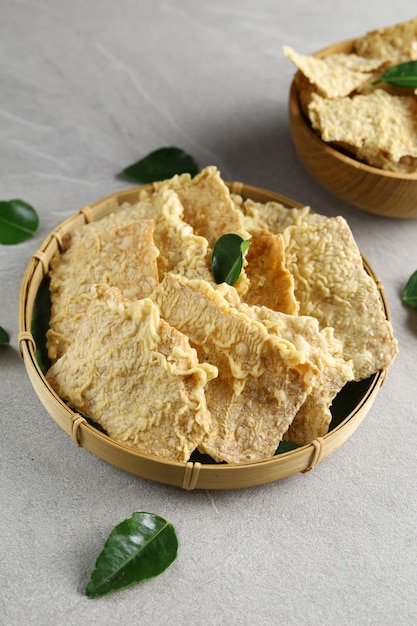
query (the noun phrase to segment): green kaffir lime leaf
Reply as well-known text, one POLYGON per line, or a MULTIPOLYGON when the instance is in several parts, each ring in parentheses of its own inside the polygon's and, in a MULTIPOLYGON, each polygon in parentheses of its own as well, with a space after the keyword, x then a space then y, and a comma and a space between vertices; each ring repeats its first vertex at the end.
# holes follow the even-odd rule
POLYGON ((417 87, 417 60, 414 60, 396 65, 390 68, 374 82, 377 83, 383 82, 405 87, 409 87, 413 88, 417 87))
POLYGON ((212 270, 215 281, 218 284, 225 282, 230 285, 234 285, 238 280, 242 270, 244 257, 250 245, 250 240, 244 240, 237 234, 230 233, 222 236, 217 240, 213 248, 212 255, 212 270))
POLYGON ((35 210, 32 206, 20 199, 14 199, 7 201, 0 201, 0 243, 8 245, 22 242, 35 235, 39 224, 39 219, 35 210))
POLYGON ((152 152, 145 157, 123 170, 123 174, 134 181, 144 184, 162 180, 169 179, 178 174, 189 173, 192 177, 198 173, 199 168, 194 158, 179 148, 173 147, 165 147, 152 152))
POLYGON ((7 346, 9 343, 9 337, 7 332, 1 327, 0 328, 0 346, 7 346))
POLYGON ((96 564, 85 590, 86 595, 92 599, 126 587, 138 582, 157 576, 167 569, 176 558, 178 549, 178 540, 173 526, 163 518, 153 514, 144 512, 135 512, 115 527, 111 532, 102 550, 97 559, 96 564))
POLYGON ((286 440, 282 440, 279 444, 278 447, 275 452, 275 455, 281 454, 292 451, 302 446, 300 446, 300 445, 290 441, 286 440))
POLYGON ((403 291, 402 298, 403 302, 409 306, 417 309, 417 269, 411 276, 408 281, 403 291))

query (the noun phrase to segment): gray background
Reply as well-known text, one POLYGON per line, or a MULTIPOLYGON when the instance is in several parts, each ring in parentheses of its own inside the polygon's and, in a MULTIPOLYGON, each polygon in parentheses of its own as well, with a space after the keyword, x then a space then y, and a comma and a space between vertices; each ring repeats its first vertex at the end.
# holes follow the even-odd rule
POLYGON ((0 0, 0 199, 21 197, 36 207, 41 221, 37 237, 17 246, 0 246, 0 324, 11 334, 11 347, 0 349, 1 472, 1 517, 0 622, 6 626, 35 625, 190 624, 411 625, 417 620, 416 453, 417 428, 416 383, 417 312, 402 306, 399 293, 417 265, 417 221, 399 221, 371 216, 335 199, 310 178, 297 160, 288 130, 287 99, 294 68, 281 52, 285 43, 306 54, 335 42, 415 16, 415 1, 291 0, 146 1, 142 0, 0 0), (358 243, 385 286, 400 353, 368 416, 351 438, 312 472, 263 486, 239 491, 185 491, 137 478, 114 468, 74 444, 46 413, 32 388, 17 348, 19 288, 28 260, 51 229, 82 206, 130 185, 117 176, 121 169, 157 147, 175 145, 193 154, 201 166, 215 163, 227 179, 265 187, 302 202, 327 215, 344 215, 358 243), (88 600, 82 593, 95 559, 112 527, 135 510, 160 514, 174 524, 181 544, 178 559, 163 576, 98 600, 88 600))

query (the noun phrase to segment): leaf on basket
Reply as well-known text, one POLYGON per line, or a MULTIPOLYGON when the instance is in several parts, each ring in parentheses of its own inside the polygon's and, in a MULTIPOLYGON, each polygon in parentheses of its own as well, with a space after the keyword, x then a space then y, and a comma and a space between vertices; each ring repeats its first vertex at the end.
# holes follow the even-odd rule
POLYGON ((7 332, 1 327, 0 328, 0 346, 7 346, 9 343, 9 337, 7 332))
POLYGON ((144 512, 135 512, 115 527, 111 532, 100 554, 85 590, 86 595, 92 599, 126 587, 135 583, 157 576, 167 569, 176 558, 178 549, 178 540, 173 526, 163 518, 153 514, 144 512))
POLYGON ((16 244, 24 241, 36 234, 39 223, 39 219, 35 210, 32 206, 20 199, 15 199, 7 201, 0 201, 0 243, 7 245, 16 244))
POLYGON ((42 282, 36 295, 33 307, 31 326, 31 330, 36 346, 36 359, 44 375, 52 364, 48 356, 48 351, 46 345, 46 333, 49 327, 50 312, 51 304, 49 285, 49 278, 47 275, 42 282))
POLYGON ((250 245, 250 240, 245 240, 236 234, 230 233, 222 236, 217 240, 213 248, 212 257, 212 269, 214 278, 217 284, 225 282, 230 285, 234 285, 238 280, 242 270, 244 257, 250 245))
POLYGON ((292 451, 302 446, 299 446, 301 445, 295 443, 288 440, 282 440, 279 444, 275 452, 275 455, 281 454, 292 451))
POLYGON ((417 85, 417 59, 396 65, 390 68, 375 81, 375 83, 383 82, 393 84, 398 86, 415 88, 417 85))
POLYGON ((417 309, 417 269, 411 276, 408 281, 403 291, 402 298, 403 302, 409 306, 417 309))
POLYGON ((171 147, 166 147, 155 150, 145 157, 123 170, 123 174, 134 181, 144 184, 162 180, 169 179, 178 174, 189 173, 192 177, 198 173, 199 168, 194 158, 179 148, 171 147))

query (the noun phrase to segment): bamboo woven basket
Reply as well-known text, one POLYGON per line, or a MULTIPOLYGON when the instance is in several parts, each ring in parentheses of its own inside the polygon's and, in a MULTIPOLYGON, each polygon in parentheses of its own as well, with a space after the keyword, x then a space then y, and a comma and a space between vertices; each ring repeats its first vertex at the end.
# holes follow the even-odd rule
MULTIPOLYGON (((361 162, 334 148, 322 140, 313 130, 301 110, 297 85, 294 80, 290 88, 289 104, 289 117, 290 129, 294 145, 301 161, 312 176, 329 191, 339 198, 369 213, 392 218, 417 218, 417 173, 407 174, 385 171, 361 162)), ((330 46, 318 52, 314 56, 321 57, 331 54, 352 52, 353 40, 348 40, 330 46)))
MULTIPOLYGON (((146 185, 115 194, 85 207, 68 218, 49 234, 30 260, 22 282, 20 297, 19 322, 20 327, 19 346, 29 378, 42 404, 53 419, 73 440, 76 445, 84 448, 108 463, 140 477, 190 490, 195 489, 232 489, 248 487, 276 481, 297 473, 310 471, 323 459, 339 448, 359 426, 369 410, 386 375, 386 371, 380 371, 365 381, 350 384, 349 393, 341 400, 337 425, 326 435, 305 446, 279 454, 268 460, 237 465, 206 463, 204 459, 183 463, 166 461, 134 450, 113 440, 82 416, 72 410, 52 389, 44 376, 45 366, 42 362, 42 352, 45 348, 45 335, 49 314, 45 283, 53 255, 61 249, 64 236, 77 226, 99 219, 114 209, 114 203, 137 202, 140 189, 152 187, 146 185), (42 330, 39 320, 39 310, 46 317, 45 326, 42 330)), ((288 207, 300 208, 301 205, 278 194, 239 183, 227 183, 232 192, 260 202, 277 201, 288 207)), ((388 319, 389 314, 382 286, 369 265, 364 258, 365 269, 375 279, 388 319)))

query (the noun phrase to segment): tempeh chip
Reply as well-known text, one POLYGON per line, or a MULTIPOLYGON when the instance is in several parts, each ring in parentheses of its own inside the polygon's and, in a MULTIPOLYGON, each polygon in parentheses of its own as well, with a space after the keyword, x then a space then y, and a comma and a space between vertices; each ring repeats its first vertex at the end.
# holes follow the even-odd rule
POLYGON ((211 281, 212 276, 209 266, 209 259, 208 242, 204 237, 196 235, 191 225, 184 220, 184 208, 176 192, 169 188, 165 188, 155 193, 146 195, 146 201, 141 201, 131 207, 132 211, 142 219, 152 219, 155 225, 153 235, 155 244, 159 251, 157 262, 158 266, 159 279, 162 280, 165 274, 172 271, 179 274, 211 281))
POLYGON ((250 199, 246 199, 242 204, 241 209, 244 215, 243 220, 244 227, 249 231, 259 229, 269 231, 274 234, 283 232, 286 227, 295 224, 302 220, 304 216, 310 212, 310 207, 306 206, 299 208, 287 208, 282 204, 277 202, 271 201, 264 203, 256 202, 250 199))
POLYGON ((237 463, 257 459, 268 458, 273 455, 283 435, 314 385, 318 374, 318 368, 288 340, 268 333, 264 325, 231 307, 219 292, 203 281, 190 281, 177 276, 167 275, 151 297, 156 303, 163 318, 190 338, 190 342, 197 350, 200 361, 208 361, 217 367, 220 380, 213 381, 205 388, 212 419, 212 427, 198 448, 217 460, 237 463))
POLYGON ((339 144, 358 158, 376 167, 382 167, 388 170, 410 172, 415 171, 417 160, 417 99, 412 95, 394 96, 381 89, 377 89, 370 93, 347 98, 324 99, 314 93, 308 109, 312 127, 319 132, 324 141, 339 144), (342 118, 343 124, 339 123, 342 118))
POLYGON ((191 348, 187 337, 161 319, 154 303, 147 298, 131 303, 122 296, 117 288, 110 288, 105 285, 97 285, 92 288, 92 298, 89 308, 80 322, 76 338, 66 352, 48 371, 47 380, 59 395, 79 411, 99 423, 113 439, 145 453, 185 463, 210 427, 210 416, 206 406, 204 388, 208 380, 217 375, 216 367, 198 362, 196 351, 191 348))
POLYGON ((224 234, 235 233, 245 237, 241 212, 235 206, 228 188, 222 179, 218 170, 215 166, 210 166, 203 169, 198 175, 193 178, 188 174, 179 175, 168 180, 154 183, 153 185, 156 190, 172 189, 177 193, 184 208, 184 220, 192 226, 196 234, 203 236, 207 239, 212 249, 217 239, 224 234))
POLYGON ((369 32, 363 36, 356 39, 353 45, 353 51, 362 56, 368 58, 373 58, 378 57, 387 59, 393 65, 417 59, 417 51, 416 47, 417 37, 417 17, 407 21, 391 26, 377 29, 369 32))
POLYGON ((50 327, 47 333, 47 345, 49 358, 53 361, 63 354, 72 341, 73 337, 90 301, 90 292, 92 284, 100 282, 118 287, 124 296, 133 300, 149 295, 158 283, 158 277, 156 260, 158 251, 153 242, 153 221, 149 220, 137 221, 136 217, 127 217, 125 212, 120 216, 111 215, 81 227, 73 232, 66 251, 55 255, 51 262, 50 275, 51 308, 50 327))
POLYGON ((319 328, 318 320, 309 316, 288 315, 270 309, 264 306, 247 306, 242 304, 239 308, 249 316, 262 322, 270 333, 288 339, 312 361, 320 370, 314 387, 299 410, 284 437, 300 445, 305 445, 317 438, 327 434, 332 416, 330 407, 334 398, 347 382, 354 379, 353 362, 344 360, 343 353, 343 345, 335 338, 333 328, 319 328))
POLYGON ((300 315, 309 315, 317 318, 322 328, 333 327, 336 338, 342 343, 344 359, 353 361, 355 380, 363 379, 378 371, 389 367, 397 353, 397 343, 393 336, 391 323, 387 320, 378 288, 373 278, 366 272, 361 254, 345 219, 341 217, 328 218, 317 214, 308 214, 302 223, 288 227, 284 232, 286 244, 286 259, 287 267, 294 277, 295 285, 295 295, 300 305, 300 315))
MULTIPOLYGON (((211 251, 219 237, 225 234, 234 233, 245 239, 249 238, 249 233, 243 228, 243 215, 236 205, 226 184, 222 179, 218 170, 214 165, 205 168, 193 178, 187 173, 166 180, 153 183, 154 195, 148 193, 144 197, 152 202, 155 194, 169 192, 176 193, 183 208, 183 219, 193 230, 194 234, 207 239, 209 249, 206 258, 208 264, 210 261, 211 251)), ((201 273, 183 270, 188 266, 184 264, 177 271, 173 268, 173 272, 193 278, 202 278, 212 283, 211 271, 209 277, 201 273)), ((241 296, 248 289, 248 282, 244 267, 241 275, 234 286, 241 296)))
POLYGON ((294 295, 294 281, 285 264, 285 244, 282 234, 273 234, 268 231, 260 229, 251 231, 251 243, 246 258, 247 262, 246 273, 249 279, 249 288, 242 298, 246 303, 256 305, 262 304, 274 310, 296 315, 299 307, 294 295))
POLYGON ((319 94, 325 98, 346 97, 374 76, 373 72, 384 64, 384 59, 367 59, 355 54, 344 54, 344 53, 329 55, 323 58, 301 55, 288 46, 284 46, 284 53, 316 88, 319 94))

